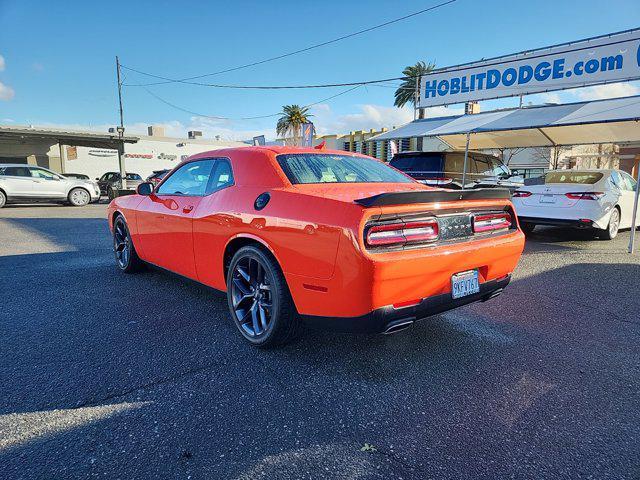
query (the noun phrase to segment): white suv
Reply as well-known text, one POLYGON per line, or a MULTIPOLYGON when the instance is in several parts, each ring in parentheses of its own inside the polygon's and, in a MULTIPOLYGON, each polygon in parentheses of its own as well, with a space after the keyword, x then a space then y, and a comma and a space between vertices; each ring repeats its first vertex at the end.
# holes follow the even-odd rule
POLYGON ((9 203, 41 202, 45 201, 52 202, 64 202, 76 206, 83 206, 93 201, 98 201, 100 197, 100 191, 97 184, 89 180, 83 180, 68 178, 42 167, 23 164, 0 164, 0 208, 9 203))

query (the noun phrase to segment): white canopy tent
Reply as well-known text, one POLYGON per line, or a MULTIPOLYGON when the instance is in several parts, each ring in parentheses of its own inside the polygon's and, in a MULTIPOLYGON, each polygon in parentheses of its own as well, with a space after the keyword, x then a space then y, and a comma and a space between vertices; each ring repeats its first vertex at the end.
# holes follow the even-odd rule
MULTIPOLYGON (((591 101, 559 105, 548 105, 501 110, 469 115, 454 116, 415 120, 391 131, 372 137, 370 141, 381 141, 414 137, 436 137, 445 142, 455 149, 486 149, 555 146, 586 144, 640 142, 640 96, 591 101)), ((629 251, 633 253, 635 232, 636 228, 632 229, 629 251)), ((640 182, 636 190, 636 204, 634 208, 634 223, 640 189, 640 182)))

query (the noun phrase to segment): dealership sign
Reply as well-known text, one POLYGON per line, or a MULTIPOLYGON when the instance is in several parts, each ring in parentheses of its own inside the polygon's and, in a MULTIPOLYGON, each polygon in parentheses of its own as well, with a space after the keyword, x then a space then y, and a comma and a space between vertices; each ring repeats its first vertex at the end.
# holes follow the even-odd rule
POLYGON ((419 107, 428 107, 473 101, 515 96, 601 84, 640 79, 640 28, 605 36, 564 44, 437 70, 421 78, 419 107))

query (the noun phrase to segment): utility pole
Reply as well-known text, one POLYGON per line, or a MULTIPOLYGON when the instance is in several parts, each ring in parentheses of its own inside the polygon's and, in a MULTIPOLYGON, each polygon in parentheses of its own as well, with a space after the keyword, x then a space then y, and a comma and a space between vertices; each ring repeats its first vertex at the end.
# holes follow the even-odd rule
POLYGON ((120 124, 117 130, 120 140, 118 147, 118 152, 119 168, 121 179, 121 187, 124 191, 127 188, 126 183, 126 174, 124 160, 124 132, 123 115, 122 92, 121 70, 118 56, 116 56, 117 83, 118 89, 119 108, 120 124))
POLYGON ((416 120, 419 107, 418 108, 419 100, 419 78, 418 76, 415 80, 414 102, 414 120, 416 120))

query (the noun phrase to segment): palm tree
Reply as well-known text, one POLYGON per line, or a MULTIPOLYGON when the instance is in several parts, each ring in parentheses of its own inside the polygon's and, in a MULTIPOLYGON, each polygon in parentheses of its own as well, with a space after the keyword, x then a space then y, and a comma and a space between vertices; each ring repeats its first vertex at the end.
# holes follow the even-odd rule
POLYGON ((276 133, 281 137, 285 139, 289 138, 293 138, 293 144, 297 145, 302 136, 302 124, 309 122, 309 117, 314 116, 308 113, 309 109, 308 107, 302 107, 298 105, 284 105, 282 111, 282 115, 278 120, 276 128, 276 133))
MULTIPOLYGON (((400 86, 395 93, 395 100, 394 105, 399 108, 403 107, 408 103, 410 103, 416 107, 415 102, 416 97, 415 93, 418 80, 421 76, 427 74, 435 69, 435 64, 431 63, 425 63, 424 61, 420 61, 413 65, 407 66, 402 73, 405 78, 400 86)), ((420 118, 423 118, 423 111, 420 109, 420 118)))

